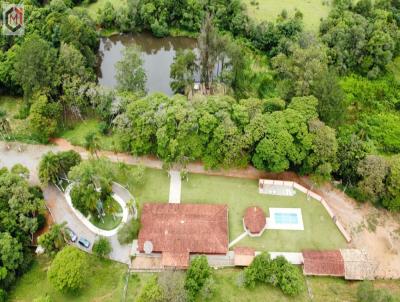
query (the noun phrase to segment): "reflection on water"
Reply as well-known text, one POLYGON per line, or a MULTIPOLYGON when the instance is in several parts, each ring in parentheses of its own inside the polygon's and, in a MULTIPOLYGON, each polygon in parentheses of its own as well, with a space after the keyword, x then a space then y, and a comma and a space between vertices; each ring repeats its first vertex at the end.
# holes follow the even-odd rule
POLYGON ((140 47, 144 63, 144 67, 147 77, 146 89, 150 92, 163 92, 171 96, 173 93, 170 87, 170 67, 177 50, 182 49, 195 49, 196 45, 196 40, 183 37, 176 37, 156 38, 149 34, 145 33, 131 35, 123 35, 113 36, 109 38, 101 38, 99 52, 99 59, 98 78, 99 84, 109 87, 115 87, 116 85, 115 73, 116 75, 115 64, 122 59, 122 51, 126 46, 135 45, 140 47))

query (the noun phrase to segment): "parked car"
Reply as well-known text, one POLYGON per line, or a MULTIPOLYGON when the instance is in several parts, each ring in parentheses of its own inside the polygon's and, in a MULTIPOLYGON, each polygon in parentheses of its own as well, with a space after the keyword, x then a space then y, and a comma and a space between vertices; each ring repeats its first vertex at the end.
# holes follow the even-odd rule
POLYGON ((86 248, 89 248, 91 244, 90 241, 82 237, 80 239, 79 237, 78 243, 82 246, 86 248))
POLYGON ((77 238, 77 237, 76 233, 69 228, 66 228, 65 230, 68 235, 71 242, 76 242, 77 238))

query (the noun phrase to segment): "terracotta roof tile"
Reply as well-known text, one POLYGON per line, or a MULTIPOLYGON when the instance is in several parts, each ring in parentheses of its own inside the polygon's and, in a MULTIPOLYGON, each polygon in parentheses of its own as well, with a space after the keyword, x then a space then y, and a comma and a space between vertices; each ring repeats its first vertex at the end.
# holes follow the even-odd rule
POLYGON ((162 255, 162 266, 165 267, 185 268, 189 267, 189 253, 181 253, 163 252, 162 255))
POLYGON ((345 273, 344 261, 342 256, 339 250, 334 250, 332 251, 303 251, 304 264, 303 269, 305 275, 319 275, 334 276, 338 276, 342 277, 345 273))
POLYGON ((249 232, 253 234, 257 234, 261 232, 265 228, 266 222, 266 216, 264 212, 260 207, 255 206, 253 207, 247 208, 246 213, 245 211, 244 222, 245 226, 249 232))
POLYGON ((169 204, 147 203, 144 204, 141 216, 141 227, 138 238, 139 251, 143 251, 143 246, 145 241, 152 241, 154 252, 168 252, 173 254, 188 253, 221 254, 228 253, 228 210, 226 205, 190 204, 169 204))
POLYGON ((246 247, 235 247, 234 250, 235 255, 250 255, 254 256, 255 254, 255 250, 254 248, 246 247))

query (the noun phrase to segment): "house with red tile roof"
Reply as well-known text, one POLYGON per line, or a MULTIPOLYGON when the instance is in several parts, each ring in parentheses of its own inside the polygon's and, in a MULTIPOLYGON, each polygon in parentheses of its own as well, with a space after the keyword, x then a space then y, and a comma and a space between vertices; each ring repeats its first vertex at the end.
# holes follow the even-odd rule
POLYGON ((151 253, 161 253, 162 257, 161 261, 164 268, 187 268, 189 264, 190 254, 226 254, 228 251, 229 238, 228 227, 228 210, 227 205, 203 204, 174 204, 146 203, 143 207, 141 217, 141 227, 138 238, 138 248, 140 252, 145 252, 145 242, 151 242, 152 249, 151 253))

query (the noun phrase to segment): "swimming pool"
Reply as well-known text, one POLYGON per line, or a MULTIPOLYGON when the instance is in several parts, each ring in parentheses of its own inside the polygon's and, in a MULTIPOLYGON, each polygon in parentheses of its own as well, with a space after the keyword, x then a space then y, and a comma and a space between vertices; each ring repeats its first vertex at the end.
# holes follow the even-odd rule
POLYGON ((298 224, 298 217, 297 213, 274 213, 275 223, 278 224, 298 224))
POLYGON ((302 212, 300 208, 269 208, 269 212, 270 216, 267 220, 267 229, 288 230, 304 230, 304 228, 302 216, 302 212))

